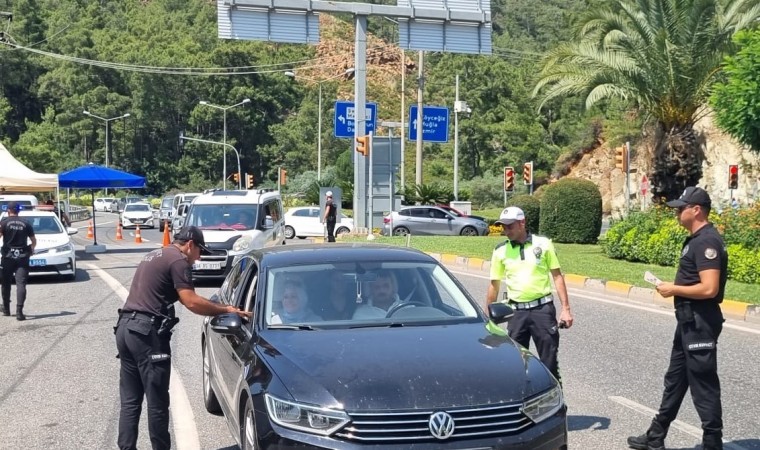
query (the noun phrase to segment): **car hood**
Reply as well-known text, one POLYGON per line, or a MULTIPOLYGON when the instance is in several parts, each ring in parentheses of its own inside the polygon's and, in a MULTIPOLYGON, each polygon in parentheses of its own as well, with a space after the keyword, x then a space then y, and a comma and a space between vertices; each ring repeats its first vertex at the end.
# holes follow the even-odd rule
MULTIPOLYGON (((37 253, 41 251, 46 250, 60 246, 64 245, 70 242, 69 234, 65 234, 43 235, 39 234, 35 235, 37 242, 35 249, 37 253)), ((0 247, 3 242, 3 238, 0 238, 0 247)))
POLYGON ((328 330, 267 330, 262 335, 264 351, 259 354, 296 401, 340 408, 351 411, 387 409, 418 409, 445 408, 514 402, 546 390, 556 383, 538 359, 507 337, 492 334, 481 323, 438 326, 328 330))

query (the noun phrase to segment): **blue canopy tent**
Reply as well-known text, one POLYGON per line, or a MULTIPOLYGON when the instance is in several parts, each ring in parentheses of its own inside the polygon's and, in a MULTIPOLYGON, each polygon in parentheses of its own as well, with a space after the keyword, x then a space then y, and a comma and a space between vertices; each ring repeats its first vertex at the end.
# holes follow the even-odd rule
MULTIPOLYGON (((94 189, 117 188, 131 188, 135 189, 144 188, 146 184, 145 178, 125 172, 110 168, 89 163, 58 175, 59 184, 60 188, 94 189)), ((92 199, 93 213, 93 252, 100 251, 101 247, 98 247, 95 221, 94 198, 94 194, 92 199)), ((105 251, 104 246, 101 251, 105 251)))

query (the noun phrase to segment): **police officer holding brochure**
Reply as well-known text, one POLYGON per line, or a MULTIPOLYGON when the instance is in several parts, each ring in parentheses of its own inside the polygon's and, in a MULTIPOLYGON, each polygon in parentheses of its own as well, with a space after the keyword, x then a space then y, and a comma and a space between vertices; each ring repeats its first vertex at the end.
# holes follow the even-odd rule
POLYGON ((503 226, 503 235, 507 236, 508 240, 496 246, 492 254, 490 274, 491 283, 488 289, 486 304, 495 303, 503 280, 507 289, 508 304, 514 309, 514 315, 509 323, 508 330, 510 337, 525 348, 529 348, 531 337, 536 347, 540 359, 557 379, 561 381, 558 364, 559 328, 570 328, 573 324, 573 317, 571 312, 565 283, 553 245, 550 239, 532 234, 526 229, 525 214, 520 208, 512 206, 503 210, 497 223, 503 226), (558 324, 551 283, 553 278, 561 305, 561 310, 558 324))
POLYGON ((717 343, 724 321, 720 306, 723 299, 727 275, 728 256, 722 237, 708 220, 712 201, 704 189, 697 187, 688 187, 679 198, 667 203, 668 207, 676 208, 678 221, 690 234, 684 242, 675 281, 671 283, 654 279, 657 291, 664 297, 673 297, 677 322, 669 366, 664 379, 664 392, 659 410, 645 434, 628 438, 628 443, 631 448, 642 450, 665 450, 664 441, 671 423, 675 420, 688 388, 703 427, 702 449, 707 450, 722 449, 722 416, 720 383, 717 371, 717 343))
POLYGON ((191 276, 191 265, 200 258, 201 250, 205 248, 205 241, 201 230, 191 225, 180 230, 171 245, 148 253, 138 265, 125 305, 119 312, 118 322, 115 328, 116 340, 121 366, 119 383, 121 404, 117 446, 121 450, 136 449, 143 396, 147 399, 150 440, 154 450, 171 448, 171 440, 169 432, 169 386, 171 370, 171 329, 179 321, 174 312, 174 304, 177 300, 194 314, 211 316, 228 313, 236 313, 242 317, 249 318, 251 313, 246 313, 233 306, 213 303, 195 292, 191 276))

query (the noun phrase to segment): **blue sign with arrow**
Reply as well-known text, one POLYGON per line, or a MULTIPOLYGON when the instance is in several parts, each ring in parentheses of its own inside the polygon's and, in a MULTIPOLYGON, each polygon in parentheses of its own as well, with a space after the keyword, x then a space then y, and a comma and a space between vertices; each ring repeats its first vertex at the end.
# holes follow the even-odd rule
MULTIPOLYGON (((423 106, 423 113, 422 136, 423 141, 428 142, 447 143, 448 139, 449 109, 447 107, 429 106, 423 106)), ((410 113, 409 117, 410 121, 408 140, 415 141, 417 134, 417 113, 418 109, 416 105, 410 106, 410 113)))
MULTIPOLYGON (((334 133, 336 138, 353 138, 355 135, 355 113, 354 102, 346 101, 336 101, 334 109, 334 133)), ((370 131, 374 132, 377 114, 377 104, 372 102, 367 102, 365 109, 365 132, 361 135, 367 135, 370 131)))

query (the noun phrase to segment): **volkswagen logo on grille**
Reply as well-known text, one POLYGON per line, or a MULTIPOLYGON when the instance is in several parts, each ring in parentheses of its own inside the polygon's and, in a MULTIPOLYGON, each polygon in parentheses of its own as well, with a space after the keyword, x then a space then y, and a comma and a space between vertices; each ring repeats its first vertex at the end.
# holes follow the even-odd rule
POLYGON ((437 412, 432 414, 429 420, 429 429, 432 435, 436 438, 442 440, 448 439, 454 433, 455 427, 454 419, 446 412, 437 412))

